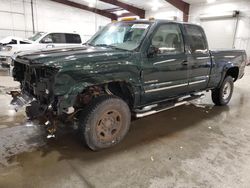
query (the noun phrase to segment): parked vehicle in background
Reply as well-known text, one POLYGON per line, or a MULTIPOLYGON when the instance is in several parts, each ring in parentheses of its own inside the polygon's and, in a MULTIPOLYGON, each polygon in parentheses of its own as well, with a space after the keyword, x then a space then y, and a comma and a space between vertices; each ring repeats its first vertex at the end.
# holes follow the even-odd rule
POLYGON ((6 37, 0 40, 0 63, 1 65, 3 61, 5 65, 6 64, 10 64, 11 58, 7 58, 7 56, 9 56, 10 51, 12 47, 9 45, 14 45, 27 44, 31 44, 31 42, 26 40, 19 37, 9 36, 10 37, 6 37))
POLYGON ((26 108, 27 116, 32 119, 44 115, 47 119, 48 130, 52 135, 56 129, 56 121, 62 117, 75 122, 79 127, 79 134, 82 140, 94 151, 112 146, 120 142, 128 132, 132 115, 138 118, 153 114, 184 104, 188 101, 202 97, 201 91, 212 91, 212 100, 217 105, 224 105, 228 104, 233 94, 234 82, 243 77, 247 59, 245 50, 231 50, 215 51, 209 50, 205 34, 202 28, 197 25, 160 20, 138 20, 136 21, 123 21, 110 24, 95 35, 83 47, 68 49, 49 50, 21 53, 14 58, 14 66, 13 75, 15 80, 21 82, 21 92, 12 92, 15 104, 22 104, 25 98, 29 105, 26 108))
POLYGON ((16 38, 9 37, 10 40, 5 40, 6 42, 1 44, 0 51, 0 63, 4 66, 9 67, 11 62, 11 56, 15 54, 16 53, 29 50, 36 50, 48 48, 62 47, 67 46, 81 45, 82 41, 81 37, 80 35, 76 33, 54 32, 38 32, 33 36, 27 39, 23 39, 18 38, 19 40, 16 38), (6 41, 11 41, 9 42, 6 41))
MULTIPOLYGON (((28 39, 23 39, 19 37, 11 36, 7 37, 6 37, 0 40, 0 46, 3 47, 7 45, 23 44, 26 44, 26 40, 28 39)), ((29 40, 28 43, 30 43, 29 40)))

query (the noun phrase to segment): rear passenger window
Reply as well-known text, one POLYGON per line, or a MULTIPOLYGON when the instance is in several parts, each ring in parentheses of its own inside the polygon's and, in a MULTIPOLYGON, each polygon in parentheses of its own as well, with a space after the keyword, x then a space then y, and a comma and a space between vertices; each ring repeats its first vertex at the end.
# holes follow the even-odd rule
POLYGON ((80 36, 77 34, 65 34, 66 38, 66 43, 76 43, 74 44, 82 43, 80 36))
POLYGON ((177 24, 164 24, 166 25, 161 25, 153 36, 151 43, 152 46, 157 48, 161 54, 164 53, 168 54, 172 54, 183 53, 184 51, 184 45, 182 35, 180 28, 177 24))
POLYGON ((203 53, 208 51, 207 46, 206 37, 204 32, 200 27, 193 25, 185 25, 185 27, 187 34, 187 38, 189 42, 190 46, 191 53, 203 53))

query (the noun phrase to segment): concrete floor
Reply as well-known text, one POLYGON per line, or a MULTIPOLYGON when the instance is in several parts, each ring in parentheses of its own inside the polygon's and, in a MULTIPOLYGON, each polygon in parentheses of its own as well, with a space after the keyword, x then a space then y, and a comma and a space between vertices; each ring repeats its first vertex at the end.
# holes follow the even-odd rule
POLYGON ((222 107, 214 107, 210 97, 210 93, 207 93, 205 98, 192 102, 192 104, 179 107, 162 113, 137 120, 133 122, 129 133, 123 142, 115 147, 98 152, 94 152, 80 145, 74 132, 70 130, 62 131, 56 139, 47 140, 42 126, 26 121, 23 111, 15 113, 9 105, 10 98, 4 92, 19 85, 11 81, 10 77, 0 76, 0 165, 0 187, 7 188, 21 187, 25 188, 34 187, 58 188, 67 187, 110 187, 146 187, 155 188, 178 187, 220 187, 231 188, 240 187, 244 188, 250 187, 250 86, 250 67, 248 67, 244 78, 235 84, 235 90, 232 100, 228 106, 222 107))

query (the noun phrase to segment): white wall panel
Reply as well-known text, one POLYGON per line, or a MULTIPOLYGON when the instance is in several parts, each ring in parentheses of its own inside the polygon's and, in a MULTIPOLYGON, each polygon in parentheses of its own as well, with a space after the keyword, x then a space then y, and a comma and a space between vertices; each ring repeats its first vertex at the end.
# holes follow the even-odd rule
POLYGON ((226 19, 210 20, 202 21, 201 24, 205 31, 208 41, 210 49, 229 49, 233 48, 234 44, 234 37, 236 26, 236 19, 230 18, 231 19, 226 19))
MULTIPOLYGON (((248 57, 250 57, 250 0, 241 0, 235 1, 231 0, 233 1, 218 3, 208 4, 204 3, 191 6, 190 13, 190 22, 202 25, 202 21, 198 18, 202 14, 208 14, 221 13, 230 11, 239 10, 240 11, 239 24, 237 29, 235 45, 236 49, 243 49, 247 51, 248 57)), ((210 46, 216 48, 216 46, 220 47, 217 43, 221 43, 222 47, 227 48, 233 47, 229 45, 227 39, 228 38, 225 32, 227 32, 227 28, 235 28, 235 20, 227 24, 227 20, 219 20, 218 22, 214 21, 213 28, 205 28, 207 34, 210 38, 210 46), (223 24, 224 28, 221 28, 223 24), (221 39, 217 38, 221 37, 221 39), (225 39, 222 41, 220 40, 225 39), (224 32, 221 31, 224 30, 224 32)), ((230 44, 233 42, 231 40, 230 44)))
POLYGON ((1 22, 0 27, 0 28, 7 29, 12 29, 13 25, 12 24, 13 19, 12 18, 12 14, 7 12, 0 12, 0 18, 2 18, 0 22, 1 22))
MULTIPOLYGON (((86 40, 88 39, 98 30, 99 26, 103 26, 109 23, 111 19, 90 12, 57 3, 47 0, 34 0, 34 11, 35 31, 60 31, 77 32, 86 40)), ((0 0, 0 19, 0 28, 0 39, 6 36, 12 35, 22 37, 27 37, 31 35, 33 27, 32 24, 32 20, 31 7, 30 0, 0 0)))
POLYGON ((26 32, 24 31, 20 31, 14 30, 13 32, 13 36, 18 36, 25 37, 26 36, 26 32))
POLYGON ((19 13, 23 13, 24 11, 24 6, 23 8, 24 4, 23 0, 10 0, 11 11, 14 12, 19 13))
POLYGON ((236 48, 246 49, 245 50, 247 51, 249 59, 250 61, 250 1, 249 4, 248 8, 249 10, 244 12, 240 19, 237 32, 235 44, 236 48))
POLYGON ((148 18, 152 17, 156 19, 166 19, 171 20, 176 19, 178 21, 183 21, 183 13, 179 10, 176 8, 172 6, 169 7, 163 8, 162 8, 156 11, 146 11, 146 18, 148 18))
POLYGON ((100 25, 103 26, 110 22, 110 19, 104 17, 90 12, 70 7, 60 4, 54 2, 41 0, 37 0, 36 3, 36 20, 37 26, 36 24, 36 29, 40 31, 54 31, 52 30, 61 31, 68 31, 70 32, 75 31, 81 34, 85 40, 94 34, 97 30, 100 25))
POLYGON ((15 30, 26 30, 24 29, 25 25, 25 19, 24 15, 18 14, 12 14, 12 28, 15 30))
POLYGON ((1 11, 11 11, 11 1, 9 0, 1 0, 0 12, 1 11))

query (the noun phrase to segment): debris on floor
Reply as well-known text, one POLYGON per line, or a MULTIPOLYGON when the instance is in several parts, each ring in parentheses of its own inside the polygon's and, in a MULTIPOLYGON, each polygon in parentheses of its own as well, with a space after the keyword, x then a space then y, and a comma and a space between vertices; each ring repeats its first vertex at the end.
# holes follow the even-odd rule
POLYGON ((154 161, 154 159, 152 155, 151 157, 151 161, 154 161))

